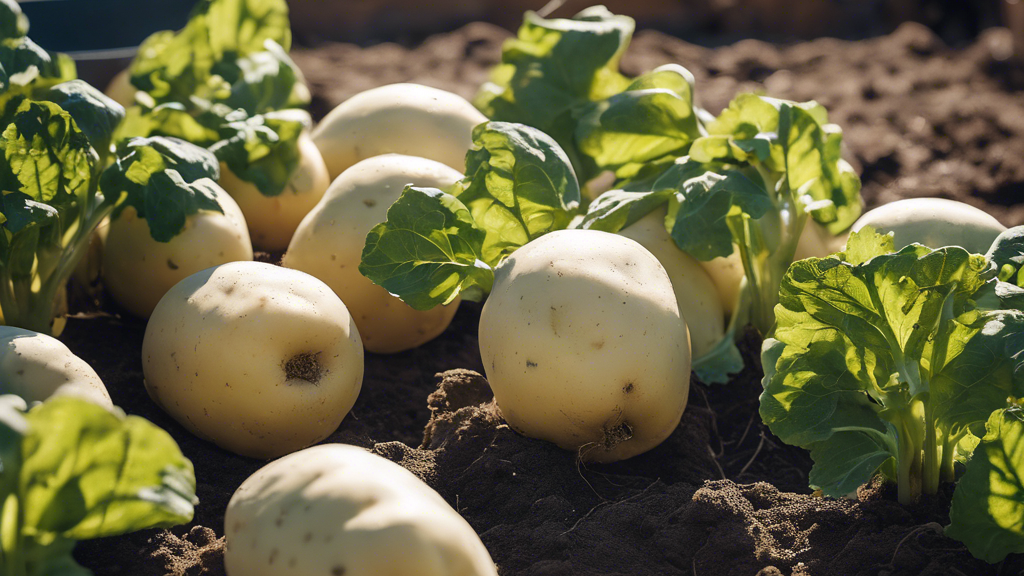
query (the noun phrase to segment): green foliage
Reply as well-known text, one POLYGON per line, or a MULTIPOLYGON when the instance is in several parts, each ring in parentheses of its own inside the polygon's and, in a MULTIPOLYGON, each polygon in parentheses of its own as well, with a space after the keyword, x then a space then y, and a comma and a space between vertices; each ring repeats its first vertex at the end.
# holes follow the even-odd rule
POLYGON ((18 3, 14 0, 0 0, 0 40, 23 37, 28 34, 29 24, 27 17, 23 13, 18 3))
POLYGON ((301 154, 298 145, 298 139, 302 132, 311 126, 312 121, 308 113, 297 110, 280 111, 247 118, 239 111, 227 117, 228 122, 218 127, 221 140, 211 146, 210 151, 228 166, 234 174, 243 180, 252 182, 264 196, 278 196, 285 190, 292 174, 300 164, 301 154))
POLYGON ((1005 406, 1006 398, 1024 393, 1019 336, 1024 327, 1024 314, 1018 311, 994 310, 977 306, 995 287, 994 269, 983 257, 952 246, 935 251, 915 243, 893 254, 891 237, 878 235, 869 227, 851 236, 845 252, 821 259, 813 258, 793 263, 782 282, 774 339, 767 340, 762 358, 766 372, 760 410, 762 419, 782 441, 810 449, 815 462, 810 484, 835 497, 851 492, 892 459, 902 503, 914 501, 922 493, 936 493, 940 480, 953 480, 953 464, 959 442, 972 430, 977 433, 992 411, 1005 406))
POLYGON ((124 108, 101 92, 84 81, 75 79, 55 86, 43 95, 42 99, 55 103, 69 113, 88 140, 101 156, 109 154, 114 133, 118 126, 125 116, 124 108))
POLYGON ((83 400, 66 397, 54 398, 21 415, 9 397, 0 397, 0 507, 2 511, 0 558, 6 574, 28 576, 58 574, 91 574, 74 562, 71 553, 75 541, 113 536, 147 528, 168 527, 191 521, 196 500, 194 469, 168 434, 142 418, 112 412, 83 400))
POLYGON ((468 152, 466 176, 446 193, 435 189, 407 187, 398 201, 388 210, 387 221, 374 227, 368 235, 359 271, 416 309, 424 310, 450 302, 457 296, 470 300, 479 300, 492 288, 494 267, 507 256, 526 243, 548 232, 566 228, 577 211, 579 200, 579 187, 568 158, 555 141, 540 131, 523 125, 489 121, 473 130, 474 147, 468 152))
POLYGON ((183 230, 187 216, 202 210, 223 212, 217 200, 219 188, 214 182, 219 176, 219 165, 212 153, 184 141, 172 138, 153 137, 149 138, 134 138, 121 142, 118 147, 115 161, 102 175, 101 186, 105 194, 123 199, 114 210, 112 216, 116 217, 128 206, 134 207, 138 215, 146 219, 153 239, 166 243, 183 230))
POLYGON ((954 493, 950 514, 951 524, 945 530, 946 535, 964 543, 974 556, 990 563, 1000 563, 1009 553, 1024 553, 1024 412, 1017 406, 993 412, 986 425, 986 433, 977 447, 954 493))
POLYGON ((998 236, 989 250, 987 256, 997 268, 999 283, 996 289, 996 293, 1005 308, 1024 309, 1024 226, 1018 226, 1005 231, 998 236))

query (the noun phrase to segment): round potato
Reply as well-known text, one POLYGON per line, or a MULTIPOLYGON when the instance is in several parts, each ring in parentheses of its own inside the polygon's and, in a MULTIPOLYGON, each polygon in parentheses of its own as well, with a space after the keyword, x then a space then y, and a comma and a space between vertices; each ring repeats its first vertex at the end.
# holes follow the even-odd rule
POLYGON ((233 199, 227 193, 219 193, 217 199, 225 213, 203 210, 188 217, 183 230, 168 242, 158 242, 151 237, 148 224, 144 218, 139 218, 133 207, 128 207, 116 218, 111 221, 102 253, 102 274, 106 287, 116 301, 134 315, 147 319, 165 292, 181 280, 206 268, 229 262, 252 260, 253 252, 246 223, 241 211, 233 199))
POLYGON ((488 553, 470 525, 434 491, 406 469, 356 446, 329 444, 303 450, 270 463, 248 478, 235 492, 225 514, 225 568, 228 576, 270 576, 294 574, 361 576, 399 575, 406 576, 496 576, 496 569, 488 553))
POLYGON ((321 199, 331 182, 325 165, 319 151, 308 134, 304 132, 298 139, 299 150, 301 154, 300 164, 293 173, 284 191, 276 196, 264 196, 255 185, 237 177, 226 164, 221 163, 221 177, 219 182, 238 204, 247 225, 253 244, 256 248, 268 251, 282 251, 286 249, 299 223, 321 199))
POLYGON ((112 409, 113 405, 105 386, 94 370, 84 361, 72 353, 65 345, 55 338, 39 333, 14 327, 2 326, 0 330, 0 394, 16 394, 28 402, 42 402, 53 396, 72 396, 90 401, 105 408, 112 409))
POLYGON ((354 164, 369 157, 387 153, 403 154, 435 160, 457 170, 464 170, 466 154, 472 144, 472 129, 488 120, 467 101, 458 95, 434 88, 415 84, 393 84, 365 91, 343 102, 325 117, 313 132, 313 139, 322 154, 331 178, 335 178, 354 164))
POLYGON ((354 317, 366 351, 378 353, 395 353, 422 345, 442 333, 450 323, 459 305, 459 300, 427 311, 415 310, 362 275, 358 269, 366 237, 373 226, 385 220, 388 208, 399 198, 405 186, 447 187, 462 178, 462 174, 441 163, 422 158, 393 154, 386 154, 363 160, 347 170, 333 182, 322 200, 300 224, 282 261, 283 266, 307 272, 327 283, 344 302, 354 317))
POLYGON ((919 243, 933 249, 949 246, 959 246, 973 253, 985 254, 998 235, 1007 228, 981 209, 956 201, 937 198, 916 198, 902 200, 883 205, 866 213, 853 225, 852 230, 857 231, 870 224, 878 233, 893 233, 895 248, 899 250, 912 243, 919 243))
POLYGON ((692 358, 699 358, 712 350, 724 336, 725 326, 725 315, 715 284, 696 259, 679 249, 667 231, 664 223, 668 206, 663 206, 622 230, 618 234, 636 241, 653 254, 666 270, 671 281, 680 312, 688 327, 692 358))
POLYGON ((159 303, 149 321, 142 346, 145 384, 151 398, 186 428, 198 436, 241 455, 269 459, 309 446, 332 434, 352 407, 360 390, 363 373, 363 350, 356 327, 343 303, 324 283, 304 273, 258 262, 233 262, 198 272, 175 285, 159 303))
POLYGON ((668 274, 658 260, 638 243, 620 235, 590 230, 567 230, 550 233, 517 250, 496 268, 494 287, 483 308, 479 325, 479 346, 486 374, 505 420, 520 433, 576 451, 583 461, 608 462, 624 459, 649 450, 668 437, 677 426, 687 402, 691 363, 687 326, 682 319, 668 274))

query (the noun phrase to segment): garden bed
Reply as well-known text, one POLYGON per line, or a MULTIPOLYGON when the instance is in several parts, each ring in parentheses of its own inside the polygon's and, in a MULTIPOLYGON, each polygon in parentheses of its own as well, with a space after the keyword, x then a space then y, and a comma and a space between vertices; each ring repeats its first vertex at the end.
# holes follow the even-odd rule
MULTIPOLYGON (((939 535, 935 528, 948 522, 949 493, 911 508, 900 507, 886 486, 865 486, 859 502, 818 499, 806 489, 810 460, 805 451, 783 445, 761 424, 757 411, 760 383, 758 335, 747 333, 743 342, 748 368, 727 386, 707 387, 695 382, 680 426, 668 441, 644 455, 613 465, 580 465, 573 454, 518 435, 504 425, 480 379, 463 371, 434 376, 454 368, 482 371, 475 335, 480 306, 465 303, 444 335, 417 350, 391 356, 368 355, 362 392, 351 413, 328 441, 362 445, 409 468, 432 486, 476 528, 503 575, 696 575, 1016 574, 1024 569, 1024 557, 1012 556, 995 568, 972 558, 963 545, 939 535)), ((906 197, 941 196, 982 207, 1008 226, 1024 223, 1024 122, 1021 93, 1013 87, 1009 35, 991 30, 966 49, 951 50, 921 25, 905 25, 891 35, 859 42, 821 40, 781 48, 750 40, 712 51, 657 33, 639 32, 622 63, 631 76, 667 62, 681 63, 695 74, 702 105, 717 114, 736 92, 762 89, 781 98, 820 101, 843 128, 848 158, 863 178, 863 194, 869 207, 906 197)), ((99 576, 222 574, 223 514, 231 494, 262 462, 236 456, 192 436, 150 401, 142 384, 141 346, 145 325, 108 306, 70 319, 62 340, 101 375, 115 404, 168 430, 195 464, 200 502, 192 525, 79 544, 76 557, 99 576)), ((292 52, 314 91, 313 116, 320 117, 349 96, 377 85, 410 80, 471 96, 499 58, 504 30, 478 23, 431 39, 412 51, 389 43, 365 49, 339 44, 292 52)))

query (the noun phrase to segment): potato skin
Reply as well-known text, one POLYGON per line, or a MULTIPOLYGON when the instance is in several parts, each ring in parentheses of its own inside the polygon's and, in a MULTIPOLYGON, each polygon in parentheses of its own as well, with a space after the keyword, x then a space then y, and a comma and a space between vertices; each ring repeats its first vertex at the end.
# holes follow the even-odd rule
POLYGON ((894 232, 894 245, 897 250, 916 242, 933 249, 949 246, 960 246, 973 253, 986 254, 998 235, 1007 228, 986 212, 966 204, 951 200, 936 198, 914 198, 888 203, 867 212, 850 228, 855 232, 868 225, 874 227, 878 233, 894 232))
POLYGON ((352 407, 360 390, 363 373, 363 351, 356 328, 345 306, 327 286, 308 274, 259 262, 233 262, 198 272, 175 285, 158 304, 147 326, 142 351, 146 389, 154 401, 186 428, 198 436, 240 455, 269 459, 309 446, 332 434, 352 407), (320 373, 302 379, 289 374, 313 357, 320 373))
POLYGON ((55 338, 40 333, 3 325, 0 329, 0 394, 16 394, 29 403, 44 401, 53 396, 72 396, 90 401, 107 409, 112 409, 113 405, 103 382, 90 365, 72 353, 65 345, 55 338))
POLYGON ((450 323, 459 305, 459 299, 446 306, 426 311, 415 310, 362 275, 358 270, 366 236, 375 225, 385 220, 388 209, 399 197, 407 184, 430 187, 446 187, 461 179, 462 174, 441 163, 422 158, 387 153, 361 161, 347 170, 333 182, 322 200, 306 217, 299 226, 282 261, 283 266, 312 274, 329 285, 348 307, 354 318, 366 350, 375 353, 395 353, 422 345, 441 334, 450 323))
POLYGON ((239 207, 227 193, 220 193, 217 199, 225 213, 204 210, 188 217, 183 231, 166 243, 158 242, 151 237, 148 224, 144 218, 139 218, 133 207, 128 207, 116 218, 111 220, 106 240, 103 245, 102 273, 105 285, 116 301, 131 313, 142 318, 148 318, 163 295, 179 281, 206 268, 233 261, 253 260, 253 252, 246 223, 239 207))
POLYGON ((401 466, 352 445, 328 444, 303 450, 268 464, 245 481, 234 494, 225 513, 225 568, 228 576, 271 576, 281 574, 365 576, 497 576, 494 564, 474 530, 436 492, 401 466))
POLYGON ((282 251, 286 249, 299 223, 321 199, 331 182, 327 169, 319 152, 308 133, 304 132, 298 139, 301 160, 283 192, 275 197, 264 196, 254 184, 240 179, 225 164, 221 163, 221 177, 219 182, 238 204, 247 225, 254 247, 268 251, 282 251))
POLYGON ((681 314, 689 330, 692 358, 699 358, 712 350, 725 334, 725 316, 716 285, 697 260, 679 249, 667 231, 664 223, 668 206, 662 206, 618 233, 639 243, 656 257, 668 273, 681 314))
POLYGON ((383 86, 362 92, 345 101, 328 114, 315 129, 312 137, 322 154, 332 180, 359 161, 381 154, 395 153, 421 157, 437 161, 457 170, 464 170, 466 154, 472 144, 472 129, 488 120, 466 100, 455 94, 426 86, 402 83, 383 86))
POLYGON ((521 247, 496 268, 494 287, 482 310, 478 340, 486 374, 506 422, 525 435, 553 442, 563 448, 576 451, 584 461, 609 462, 624 459, 649 450, 668 437, 677 426, 687 402, 691 363, 687 326, 681 317, 669 277, 656 258, 636 242, 615 234, 588 230, 567 230, 550 233, 521 247))

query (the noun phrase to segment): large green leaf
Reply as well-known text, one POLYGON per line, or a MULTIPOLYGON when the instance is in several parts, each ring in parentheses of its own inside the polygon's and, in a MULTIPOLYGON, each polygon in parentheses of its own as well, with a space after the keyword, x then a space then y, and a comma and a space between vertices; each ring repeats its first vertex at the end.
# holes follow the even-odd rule
POLYGON ((232 108, 241 108, 251 115, 277 110, 309 105, 308 96, 295 100, 295 86, 305 84, 301 72, 282 47, 272 40, 268 39, 264 50, 236 60, 224 60, 214 67, 214 71, 226 79, 231 85, 230 95, 223 102, 232 108))
POLYGON ((0 64, 8 77, 9 85, 4 96, 4 101, 14 95, 37 97, 39 93, 57 84, 74 79, 77 75, 74 61, 66 55, 46 51, 27 37, 11 37, 0 41, 0 64))
POLYGON ((848 262, 844 253, 794 262, 783 280, 776 316, 778 322, 768 361, 760 411, 763 420, 784 442, 813 449, 817 486, 830 496, 844 495, 852 483, 867 481, 873 472, 868 463, 884 461, 878 451, 887 446, 891 456, 898 457, 898 443, 907 441, 897 430, 898 425, 928 426, 910 412, 919 401, 930 418, 939 442, 953 442, 970 427, 978 425, 1023 388, 1012 337, 1024 329, 1024 313, 975 308, 975 296, 994 287, 993 270, 982 257, 953 246, 934 251, 915 243, 894 254, 890 238, 881 242, 871 228, 851 236, 848 249, 858 252, 859 263, 848 262), (865 260, 872 249, 877 253, 865 260))
POLYGON ((575 137, 581 152, 591 157, 599 169, 635 171, 635 166, 667 157, 677 157, 685 155, 691 143, 700 135, 699 124, 693 103, 693 75, 679 65, 665 65, 634 80, 625 91, 579 109, 575 137))
POLYGON ((494 267, 501 259, 526 243, 549 232, 566 228, 576 213, 580 199, 580 190, 569 159, 555 141, 541 131, 521 124, 489 122, 476 127, 473 134, 474 145, 467 155, 465 179, 456 187, 455 195, 470 211, 476 223, 486 234, 481 253, 482 261, 494 267))
POLYGON ((219 163, 209 151, 189 143, 171 138, 134 138, 118 145, 116 161, 102 174, 101 187, 107 196, 125 196, 111 216, 116 219, 127 206, 134 207, 139 216, 146 218, 152 238, 166 243, 183 230, 187 217, 201 210, 223 211, 217 198, 225 193, 213 180, 219 177, 219 163))
POLYGON ((1004 231, 996 239, 986 255, 997 268, 1000 282, 996 288, 996 293, 1005 308, 1024 309, 1024 226, 1018 226, 1004 231))
POLYGON ((299 165, 302 158, 298 143, 300 134, 312 124, 309 114, 299 109, 247 117, 240 111, 228 117, 228 122, 220 127, 221 140, 210 147, 210 151, 228 166, 233 173, 241 179, 253 183, 264 196, 277 196, 285 190, 292 175, 299 165))
POLYGON ((37 102, 26 100, 18 108, 11 122, 4 131, 0 145, 10 169, 20 184, 19 191, 38 201, 50 203, 69 203, 76 199, 82 200, 88 194, 99 159, 85 134, 79 129, 71 114, 52 102, 37 102))
POLYGON ((841 157, 842 132, 837 125, 827 123, 827 111, 815 102, 797 103, 751 94, 740 94, 716 120, 707 126, 708 136, 700 138, 690 148, 690 156, 697 161, 747 162, 758 166, 771 175, 771 184, 784 183, 795 196, 807 199, 803 202, 817 221, 835 235, 847 228, 861 215, 860 181, 850 166, 841 157))
POLYGON ((125 111, 122 106, 98 90, 82 80, 74 80, 53 86, 43 97, 44 100, 52 101, 68 112, 96 150, 105 152, 109 150, 114 132, 125 116, 125 111))
POLYGON ((136 105, 127 109, 125 119, 117 129, 114 139, 116 143, 134 137, 163 136, 181 139, 203 147, 211 146, 220 139, 220 127, 227 122, 226 118, 233 112, 228 106, 199 104, 190 101, 188 105, 176 102, 169 102, 151 107, 136 105))
MULTIPOLYGON (((517 37, 506 42, 502 51, 502 63, 493 70, 491 80, 483 86, 473 102, 491 120, 522 123, 539 129, 552 136, 573 157, 574 122, 571 114, 573 106, 603 100, 626 89, 630 81, 618 72, 619 61, 631 38, 635 24, 630 17, 613 15, 601 5, 587 9, 570 19, 545 19, 532 12, 527 12, 517 37)), ((579 174, 585 181, 592 174, 579 174)))
POLYGON ((192 464, 186 459, 168 434, 142 418, 118 416, 99 406, 75 398, 55 398, 29 411, 27 418, 31 431, 24 439, 20 486, 21 502, 24 512, 24 531, 44 544, 50 536, 77 540, 113 536, 146 528, 167 527, 191 521, 195 502, 195 479, 192 464))
POLYGON ((486 232, 477 226, 469 209, 456 197, 436 189, 409 186, 387 212, 387 220, 373 228, 367 237, 359 269, 362 274, 418 310, 426 310, 452 301, 457 297, 478 301, 490 290, 493 283, 493 269, 481 260, 486 232))
POLYGON ((945 530, 946 535, 964 543, 974 556, 991 563, 1001 562, 1009 553, 1024 553, 1024 414, 1019 407, 994 411, 986 424, 986 434, 976 449, 954 493, 950 513, 951 524, 945 530))

